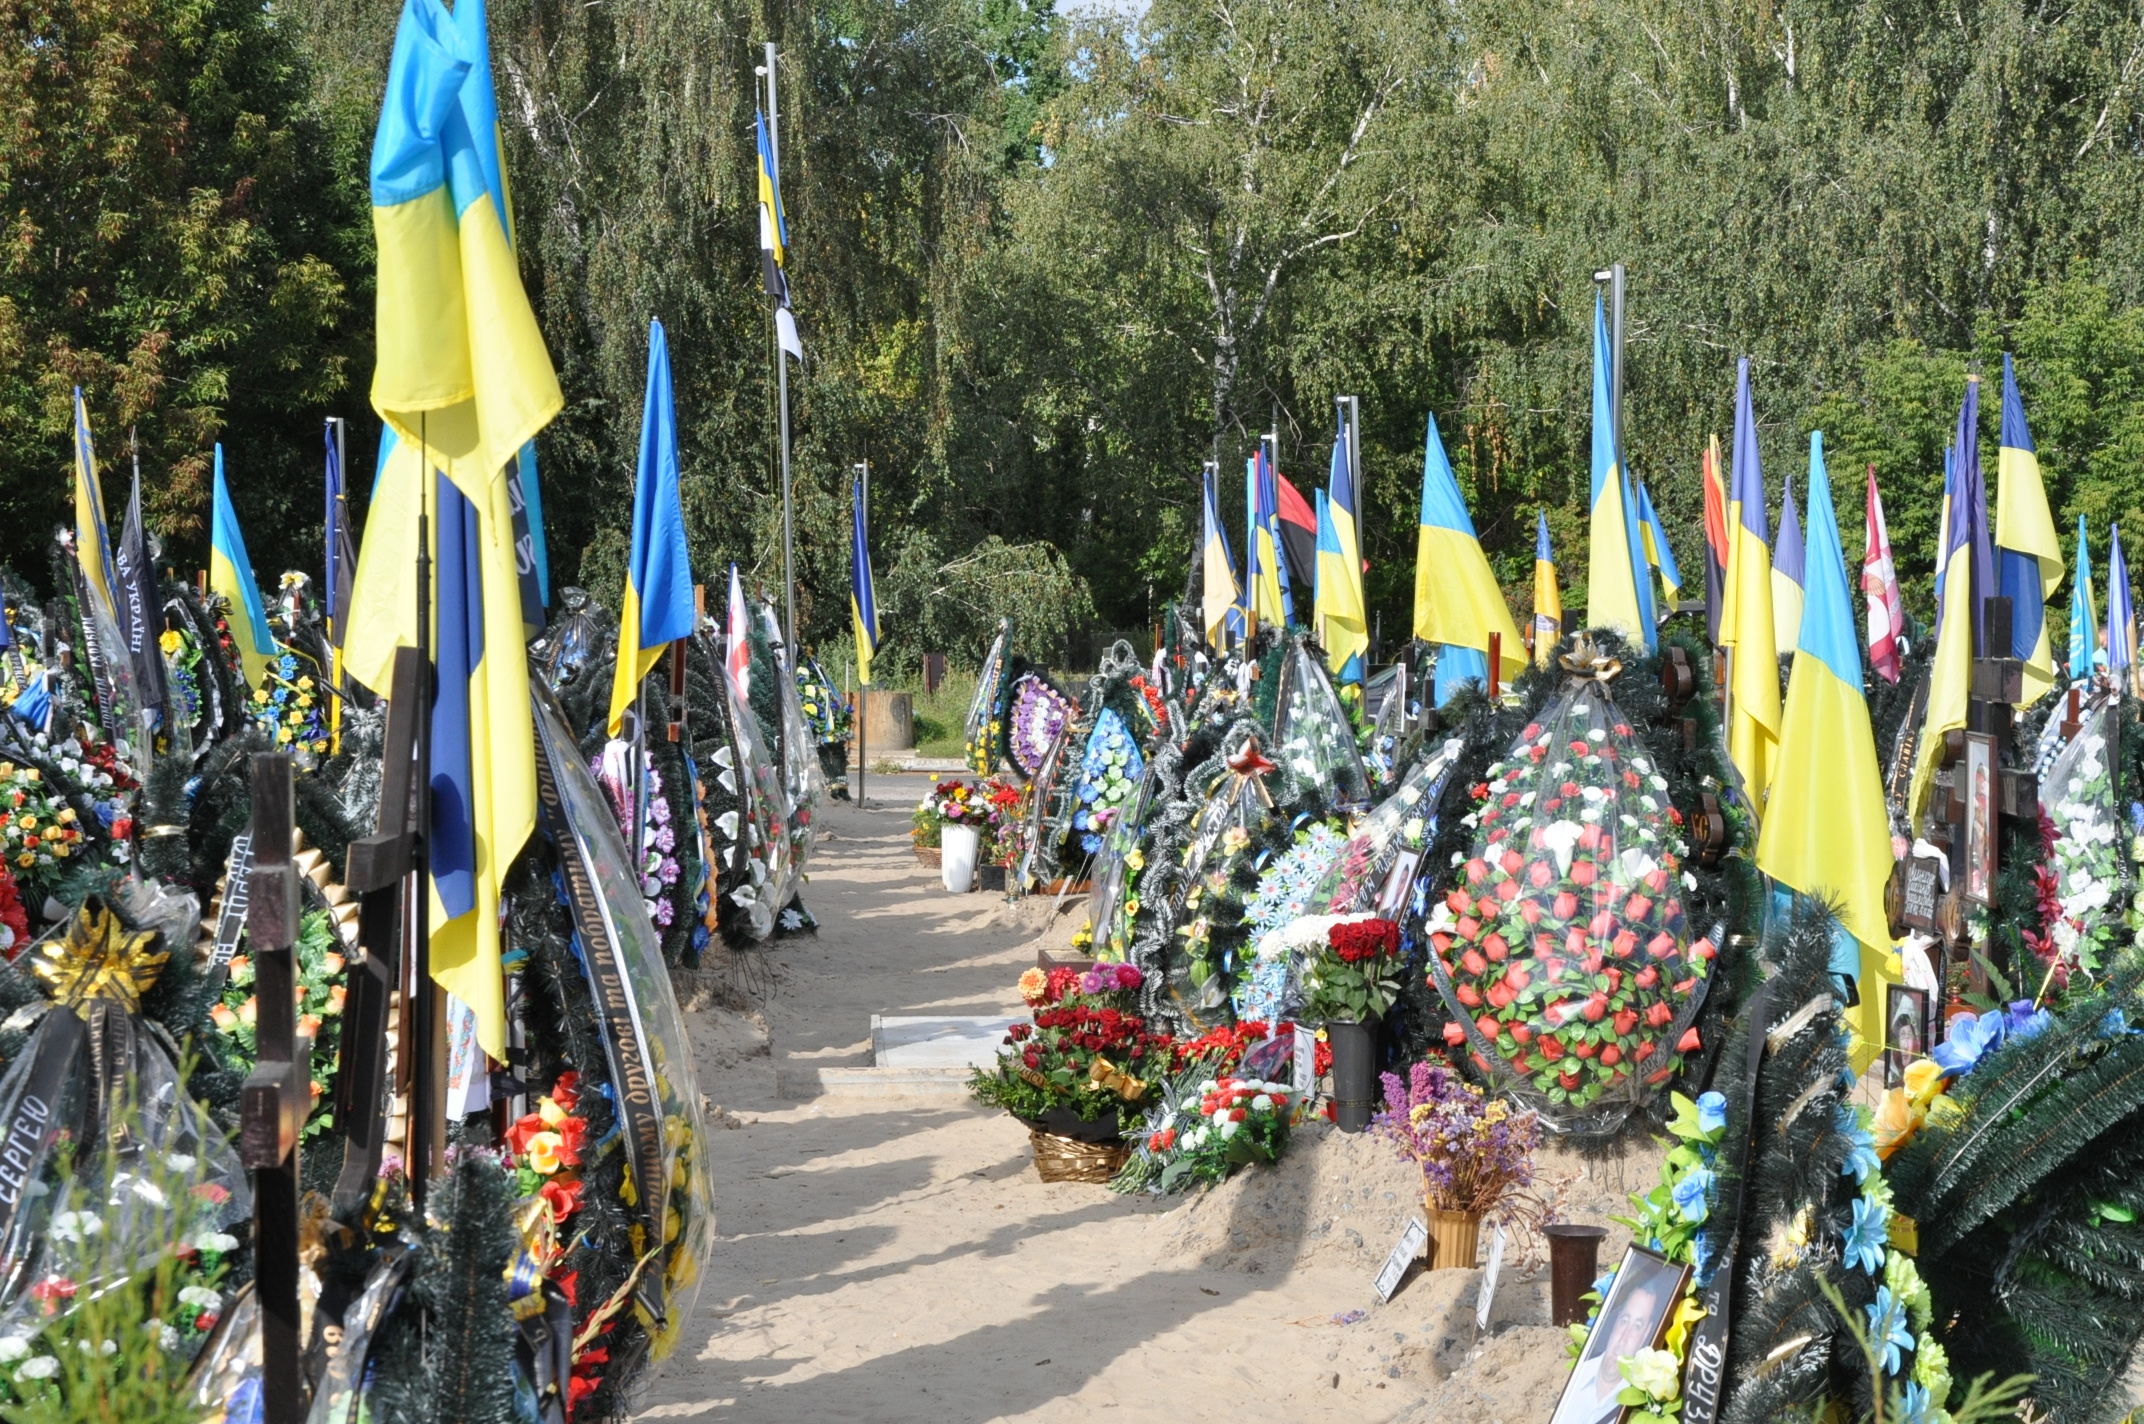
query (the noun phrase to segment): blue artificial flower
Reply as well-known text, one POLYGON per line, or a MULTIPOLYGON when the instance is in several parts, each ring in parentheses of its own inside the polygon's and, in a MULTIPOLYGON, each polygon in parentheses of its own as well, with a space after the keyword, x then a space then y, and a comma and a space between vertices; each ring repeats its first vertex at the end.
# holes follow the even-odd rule
POLYGON ((1709 1214, 1707 1195, 1714 1181, 1714 1172, 1698 1166, 1691 1170, 1673 1185, 1671 1196, 1684 1221, 1694 1224, 1703 1222, 1709 1214))
POLYGON ((1896 1375, 1902 1366, 1903 1352, 1914 1348, 1914 1338, 1907 1326, 1904 1312, 1887 1286, 1878 1286, 1874 1301, 1865 1307, 1871 1343, 1882 1350, 1884 1374, 1896 1375))
POLYGON ((1880 1169, 1880 1160, 1875 1150, 1871 1133, 1861 1124, 1858 1114, 1850 1108, 1841 1105, 1837 1110, 1839 1131, 1849 1144, 1849 1155, 1841 1170, 1842 1175, 1851 1175, 1860 1183, 1865 1183, 1870 1173, 1880 1169))
POLYGON ((1897 1416, 1899 1424, 1928 1424, 1933 1403, 1927 1388, 1917 1383, 1908 1383, 1897 1416))
POLYGON ((1605 1302, 1615 1279, 1620 1266, 1612 1266, 1593 1282, 1591 1289, 1605 1302))
POLYGON ((2006 1029, 2005 1015, 2000 1011, 1991 1011, 1979 1015, 1961 1014, 1951 1019, 1946 1040, 1935 1046, 1931 1055, 1948 1078, 1960 1076, 1972 1070, 1982 1056, 2000 1044, 2006 1029))
POLYGON ((2052 1024, 2052 1015, 2046 1009, 2035 1009, 2031 1000, 2012 1001, 2009 1006, 2005 1024, 2005 1038, 2031 1038, 2052 1024))
POLYGON ((1711 1233, 1700 1231, 1695 1234, 1693 1240, 1693 1270, 1696 1283, 1701 1288, 1710 1285, 1716 1258, 1711 1233))
POLYGON ((1882 1275, 1888 1232, 1889 1207, 1866 1196, 1855 1199, 1852 1205, 1852 1220, 1846 1232, 1842 1250, 1846 1261, 1874 1275, 1882 1275))
POLYGON ((2144 1033, 2144 1029, 2133 1028, 2128 1024, 2125 1012, 2118 1007, 2109 1010, 2102 1020, 2100 1030, 2104 1037, 2114 1037, 2144 1033))
POLYGON ((2132 801, 2129 810, 2133 830, 2140 834, 2144 834, 2144 802, 2132 801))
POLYGON ((1709 1134, 1723 1130, 1726 1124, 1726 1100, 1719 1091, 1709 1091, 1700 1095, 1696 1101, 1698 1125, 1702 1132, 1709 1134))

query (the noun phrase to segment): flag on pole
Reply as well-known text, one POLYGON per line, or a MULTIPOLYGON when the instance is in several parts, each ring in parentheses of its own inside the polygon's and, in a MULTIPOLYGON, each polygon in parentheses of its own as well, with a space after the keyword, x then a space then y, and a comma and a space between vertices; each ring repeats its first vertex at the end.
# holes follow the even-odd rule
POLYGON ((490 60, 485 0, 404 0, 370 164, 377 250, 377 357, 370 400, 388 428, 351 599, 343 662, 351 677, 385 694, 396 646, 417 646, 415 561, 421 512, 434 543, 435 693, 431 723, 432 978, 474 1013, 478 1045, 503 1062, 507 1044, 497 908, 505 872, 535 826, 534 738, 524 644, 523 550, 517 547, 515 510, 521 451, 562 407, 557 379, 519 275, 490 60))
POLYGON ((76 557, 93 596, 99 603, 101 612, 118 626, 118 615, 114 594, 116 579, 99 473, 81 388, 73 388, 76 532, 76 557))
POLYGON ((1739 362, 1728 521, 1729 555, 1719 642, 1732 650, 1728 744, 1731 758, 1741 775, 1749 805, 1761 810, 1771 780, 1780 729, 1781 706, 1765 497, 1758 452, 1747 357, 1739 362))
POLYGON ((788 245, 785 216, 779 189, 779 176, 771 135, 763 113, 755 111, 755 125, 758 160, 758 197, 763 284, 766 294, 774 300, 777 338, 780 349, 803 361, 803 350, 790 304, 789 287, 786 276, 786 253, 788 245))
MULTIPOLYGON (((1274 474, 1277 497, 1277 525, 1290 586, 1296 598, 1309 598, 1314 590, 1317 570, 1316 553, 1317 522, 1313 506, 1277 469, 1274 474)), ((1300 618, 1299 612, 1292 617, 1300 618)))
POLYGON ((2080 514, 2078 520, 2076 575, 2073 582, 2069 634, 2069 672, 2072 680, 2081 683, 2090 677, 2094 667, 2097 635, 2097 619, 2093 602, 2085 515, 2080 514))
POLYGON ((2134 614, 2129 578, 2119 539, 2119 527, 2116 523, 2111 530, 2106 631, 2107 671, 2117 687, 2125 692, 2129 686, 2135 661, 2134 614))
POLYGON ((1268 458, 1262 461, 1262 472, 1258 491, 1263 529, 1270 542, 1269 558, 1279 585, 1282 616, 1285 626, 1298 623, 1294 594, 1295 582, 1290 570, 1281 515, 1280 477, 1275 460, 1268 458))
POLYGON ((345 642, 350 605, 354 589, 356 566, 355 545, 349 522, 346 479, 336 438, 336 424, 324 421, 325 465, 325 544, 323 606, 327 616, 330 646, 340 649, 345 642))
POLYGON ((1642 546, 1648 566, 1661 580, 1664 600, 1671 605, 1678 597, 1681 585, 1681 577, 1663 523, 1650 500, 1648 487, 1641 479, 1636 485, 1642 546))
POLYGON ((227 488, 222 447, 218 442, 214 448, 210 583, 213 590, 229 604, 227 623, 248 686, 262 688, 265 668, 278 657, 259 590, 227 488))
POLYGON ((1334 443, 1327 495, 1319 507, 1319 531, 1317 588, 1319 636, 1326 650, 1329 669, 1339 682, 1361 684, 1367 676, 1368 626, 1358 519, 1358 461, 1343 417, 1334 443))
POLYGON ((1232 555, 1219 514, 1214 467, 1208 464, 1203 475, 1203 527, 1201 550, 1203 582, 1202 603, 1202 628, 1207 642, 1218 651, 1222 649, 1239 607, 1239 591, 1236 581, 1232 555))
POLYGON ((1895 684, 1901 676, 1904 628, 1903 597, 1895 570, 1873 462, 1867 470, 1865 552, 1861 581, 1866 600, 1869 655, 1872 668, 1887 681, 1895 684))
POLYGON ((853 489, 851 607, 859 685, 869 685, 871 664, 880 643, 880 627, 875 600, 875 586, 868 548, 868 507, 867 474, 860 474, 853 489))
POLYGON ((518 485, 526 526, 525 532, 517 519, 516 540, 519 549, 525 536, 527 546, 521 550, 526 559, 524 589, 533 580, 538 611, 549 607, 548 557, 535 446, 532 440, 518 451, 518 485))
POLYGON ((1784 482, 1780 517, 1771 555, 1775 647, 1784 655, 1796 648, 1804 598, 1805 556, 1801 526, 1792 493, 1790 474, 1784 482))
POLYGON ((1594 356, 1587 621, 1590 626, 1615 629, 1650 653, 1655 639, 1650 578, 1640 571, 1645 567, 1636 500, 1621 461, 1609 388, 1610 357, 1606 322, 1600 297, 1597 293, 1594 356))
POLYGON ((1525 667, 1525 654, 1511 610, 1484 554, 1432 413, 1427 422, 1414 595, 1413 636, 1439 646, 1434 689, 1435 706, 1443 706, 1467 682, 1488 683, 1487 651, 1492 633, 1500 637, 1498 682, 1508 685, 1525 667))
POLYGON ((2005 352, 1998 472, 1996 546, 1998 591, 2012 601, 2012 648, 1998 651, 2023 661, 2023 704, 2034 703, 2053 686, 2054 672, 2045 604, 2063 577, 2063 560, 2010 355, 2005 352))
POLYGON ((1720 476, 1719 444, 1716 435, 1710 439, 1701 459, 1705 545, 1705 588, 1708 640, 1719 645, 1729 545, 1727 530, 1727 500, 1720 476))
POLYGON ((1948 517, 1940 536, 1943 576, 1938 603, 1936 638, 1925 715, 1907 807, 1910 820, 1919 818, 1944 744, 1945 731, 1966 727, 1982 580, 1989 569, 1977 556, 1977 545, 1985 544, 1984 501, 1980 493, 1977 451, 1977 379, 1970 377, 1959 414, 1944 507, 1948 517))
POLYGON ((1534 568, 1533 661, 1537 667, 1547 668, 1562 637, 1562 606, 1549 532, 1544 510, 1537 510, 1537 535, 1534 568))
POLYGON ((1276 499, 1269 497, 1271 472, 1262 447, 1246 463, 1247 560, 1246 599, 1249 629, 1254 632, 1259 627, 1284 627, 1288 619, 1284 580, 1277 534, 1276 499))
POLYGON ((732 692, 740 707, 749 705, 750 662, 749 634, 750 612, 745 599, 737 564, 731 564, 728 604, 726 618, 725 670, 732 692))
POLYGON ((695 616, 692 579, 680 497, 680 466, 667 338, 660 321, 651 319, 642 427, 635 490, 631 549, 622 601, 621 621, 608 722, 609 736, 619 736, 626 710, 633 704, 642 681, 671 642, 691 636, 695 616))
POLYGON ((1883 900, 1893 861, 1883 782, 1866 699, 1844 558, 1823 455, 1821 431, 1811 434, 1806 595, 1779 741, 1777 765, 1757 845, 1758 869, 1797 892, 1835 901, 1838 921, 1862 946, 1858 1006, 1853 1015, 1865 1053, 1884 1044, 1885 995, 1877 991, 1885 959, 1893 947, 1883 900))
POLYGON ((160 641, 159 593, 141 506, 141 482, 137 455, 135 459, 128 507, 115 559, 116 589, 124 622, 122 630, 142 711, 161 713, 169 698, 160 641))

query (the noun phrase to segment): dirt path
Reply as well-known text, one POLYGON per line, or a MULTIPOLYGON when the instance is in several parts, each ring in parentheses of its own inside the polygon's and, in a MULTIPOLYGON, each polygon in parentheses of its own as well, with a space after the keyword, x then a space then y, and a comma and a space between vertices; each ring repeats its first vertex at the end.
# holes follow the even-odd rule
POLYGON ((951 1097, 785 1096, 817 1068, 869 1065, 872 1013, 1014 1013, 1013 982, 1048 920, 1041 906, 1005 907, 994 895, 946 896, 907 852, 907 815, 922 779, 872 778, 874 810, 832 806, 807 898, 823 927, 772 950, 775 974, 757 1018, 711 1005, 692 1014, 704 1094, 724 1112, 712 1139, 720 1236, 693 1323, 643 1399, 639 1418, 942 1424, 1018 1419, 1274 1420, 1340 1404, 1355 1419, 1543 1420, 1542 1381, 1561 1378, 1561 1345, 1544 1324, 1538 1284, 1506 1284, 1488 1341, 1472 1336, 1474 1270, 1419 1275, 1390 1307, 1376 1308, 1368 1282, 1411 1203, 1407 1178, 1375 1144, 1310 1129, 1282 1166, 1164 1212, 1163 1203, 1035 1178, 1023 1130, 1007 1118, 951 1097), (1455 1367, 1484 1377, 1455 1413, 1445 1378, 1455 1367))

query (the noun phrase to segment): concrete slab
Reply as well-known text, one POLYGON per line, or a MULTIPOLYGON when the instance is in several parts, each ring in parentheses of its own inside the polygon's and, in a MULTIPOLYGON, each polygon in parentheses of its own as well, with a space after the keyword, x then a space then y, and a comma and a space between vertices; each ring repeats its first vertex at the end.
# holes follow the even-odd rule
POLYGON ((873 1064, 880 1069, 963 1069, 988 1066, 995 1061, 1009 1026, 1025 1020, 1025 1016, 872 1015, 873 1064))

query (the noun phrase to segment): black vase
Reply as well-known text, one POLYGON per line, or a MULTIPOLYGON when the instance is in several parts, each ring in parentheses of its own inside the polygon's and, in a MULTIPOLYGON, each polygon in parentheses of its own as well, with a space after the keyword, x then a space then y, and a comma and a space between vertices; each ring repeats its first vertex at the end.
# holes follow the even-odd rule
POLYGON ((1375 1111, 1380 1019, 1372 1018, 1362 1022, 1328 1022, 1325 1026, 1332 1057, 1331 1070, 1336 1123, 1343 1132, 1358 1133, 1366 1129, 1375 1111))

